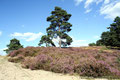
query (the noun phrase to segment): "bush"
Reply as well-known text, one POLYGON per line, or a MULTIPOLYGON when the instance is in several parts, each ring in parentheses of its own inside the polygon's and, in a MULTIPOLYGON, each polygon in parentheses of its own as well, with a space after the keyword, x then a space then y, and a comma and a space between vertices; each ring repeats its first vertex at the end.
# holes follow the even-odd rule
POLYGON ((90 43, 89 46, 96 46, 96 44, 94 43, 90 43))
POLYGON ((8 61, 16 63, 20 62, 24 60, 24 56, 22 55, 18 55, 17 57, 9 58, 8 61))
POLYGON ((51 67, 50 70, 54 72, 61 73, 70 73, 70 74, 74 73, 74 60, 70 58, 61 58, 56 60, 54 59, 55 60, 51 63, 51 67))
POLYGON ((107 64, 103 61, 98 61, 94 58, 92 57, 88 59, 84 59, 84 57, 80 62, 80 64, 77 64, 75 67, 75 72, 83 76, 94 77, 98 77, 107 76, 111 73, 108 67, 107 68, 108 64, 107 64))
POLYGON ((38 69, 43 69, 48 70, 49 68, 48 67, 52 61, 52 58, 44 54, 40 54, 42 55, 39 55, 35 57, 30 58, 30 57, 25 58, 24 62, 23 60, 23 64, 24 66, 22 67, 33 69, 31 70, 38 69))

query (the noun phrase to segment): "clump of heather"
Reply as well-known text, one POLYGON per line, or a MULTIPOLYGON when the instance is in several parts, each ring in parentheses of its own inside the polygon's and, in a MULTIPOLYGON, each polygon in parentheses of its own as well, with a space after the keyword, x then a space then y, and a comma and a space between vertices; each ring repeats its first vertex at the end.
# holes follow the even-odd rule
POLYGON ((74 60, 71 58, 57 58, 59 59, 54 59, 52 63, 51 64, 50 70, 54 72, 61 73, 70 73, 70 74, 74 73, 74 60))
POLYGON ((83 76, 94 77, 108 76, 110 73, 109 69, 105 66, 108 64, 103 64, 98 61, 93 57, 89 57, 91 58, 82 58, 82 60, 80 60, 79 64, 76 64, 75 67, 75 72, 83 76))
POLYGON ((83 48, 76 47, 74 48, 63 48, 47 47, 48 48, 42 47, 27 47, 22 49, 16 50, 14 51, 9 54, 10 58, 9 61, 14 62, 20 62, 22 63, 22 67, 27 68, 32 70, 41 69, 58 73, 67 73, 71 74, 76 73, 80 75, 80 76, 95 77, 105 77, 109 76, 111 78, 120 78, 120 63, 118 62, 118 58, 120 58, 120 54, 119 53, 120 51, 115 50, 111 51, 113 52, 105 51, 100 52, 99 49, 100 51, 99 47, 94 47, 94 49, 91 48, 89 49, 81 47, 83 48))
POLYGON ((52 61, 52 57, 49 56, 44 54, 41 54, 35 57, 30 58, 30 57, 25 58, 25 59, 22 64, 23 64, 23 67, 33 69, 31 70, 38 69, 42 69, 49 70, 50 68, 50 64, 52 61))

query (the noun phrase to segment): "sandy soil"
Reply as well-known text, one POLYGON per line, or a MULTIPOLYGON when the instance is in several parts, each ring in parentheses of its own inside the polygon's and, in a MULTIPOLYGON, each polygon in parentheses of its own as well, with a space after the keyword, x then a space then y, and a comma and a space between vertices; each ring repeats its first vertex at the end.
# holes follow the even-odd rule
MULTIPOLYGON (((78 76, 74 76, 59 74, 50 72, 41 70, 37 70, 31 71, 33 70, 25 69, 21 68, 20 64, 19 64, 8 62, 6 57, 0 56, 0 80, 88 80, 86 79, 82 79, 78 76)), ((104 80, 102 79, 87 79, 90 80, 104 80)), ((106 80, 108 79, 103 79, 106 80)))

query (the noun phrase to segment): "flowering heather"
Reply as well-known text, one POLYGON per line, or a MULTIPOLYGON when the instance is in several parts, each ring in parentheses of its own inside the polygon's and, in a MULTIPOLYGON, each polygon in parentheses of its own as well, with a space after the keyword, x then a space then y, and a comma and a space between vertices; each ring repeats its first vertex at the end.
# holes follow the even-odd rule
POLYGON ((13 60, 18 60, 22 63, 22 67, 31 69, 32 70, 41 69, 49 71, 52 71, 58 73, 67 73, 71 74, 76 73, 80 75, 80 76, 97 77, 107 77, 107 76, 111 78, 120 78, 120 63, 118 62, 118 58, 120 58, 120 51, 116 50, 102 50, 102 53, 101 51, 101 47, 86 47, 62 48, 50 47, 44 48, 46 47, 27 47, 22 49, 16 50, 10 53, 9 56, 11 57, 9 61, 16 62, 13 60))

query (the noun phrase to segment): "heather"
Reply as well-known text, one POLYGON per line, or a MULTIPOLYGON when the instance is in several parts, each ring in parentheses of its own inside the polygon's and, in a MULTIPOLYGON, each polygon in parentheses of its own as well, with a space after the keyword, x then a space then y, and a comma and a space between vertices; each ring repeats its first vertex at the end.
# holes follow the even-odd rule
POLYGON ((25 68, 33 70, 44 69, 42 70, 50 71, 58 73, 69 74, 77 74, 81 76, 88 77, 101 77, 112 78, 116 78, 118 79, 120 75, 120 51, 118 50, 110 50, 103 47, 76 47, 66 48, 48 47, 25 47, 27 48, 23 48, 16 50, 12 51, 8 56, 10 56, 9 61, 14 62, 19 62, 21 63, 23 68, 25 68))

